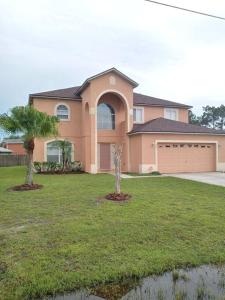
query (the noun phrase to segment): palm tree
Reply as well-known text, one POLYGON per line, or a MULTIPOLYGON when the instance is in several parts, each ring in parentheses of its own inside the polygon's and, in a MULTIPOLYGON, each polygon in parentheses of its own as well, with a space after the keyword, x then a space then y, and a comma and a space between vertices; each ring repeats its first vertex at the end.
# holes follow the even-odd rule
POLYGON ((35 138, 42 138, 46 137, 55 136, 58 134, 57 125, 59 121, 57 117, 53 116, 49 116, 48 114, 38 111, 33 106, 28 105, 26 106, 16 107, 12 108, 10 114, 0 114, 0 128, 11 134, 21 134, 22 132, 24 143, 24 147, 27 153, 28 159, 26 180, 25 183, 29 185, 33 185, 33 153, 35 144, 34 143, 35 138))
POLYGON ((67 165, 71 157, 71 151, 72 151, 71 147, 71 143, 69 141, 65 140, 57 140, 59 141, 55 141, 55 145, 58 146, 61 151, 62 155, 62 167, 63 165, 62 169, 63 173, 65 171, 66 163, 67 165))

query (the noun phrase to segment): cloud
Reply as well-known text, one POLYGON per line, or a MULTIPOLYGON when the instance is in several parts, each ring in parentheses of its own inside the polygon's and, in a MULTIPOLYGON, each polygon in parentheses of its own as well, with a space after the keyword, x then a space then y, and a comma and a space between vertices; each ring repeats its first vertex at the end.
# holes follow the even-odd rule
MULTIPOLYGON (((88 77, 110 67, 115 66, 140 83, 138 91, 154 96, 182 102, 193 105, 197 111, 205 104, 218 105, 225 101, 225 93, 223 79, 225 42, 224 38, 225 22, 183 12, 151 4, 141 0, 85 0, 81 1, 68 0, 63 2, 58 0, 21 1, 4 0, 0 1, 0 85, 1 89, 0 112, 7 111, 11 106, 25 104, 29 93, 60 88, 80 84, 88 77)), ((183 6, 225 16, 225 4, 220 1, 201 0, 197 1, 169 0, 171 4, 183 6)))

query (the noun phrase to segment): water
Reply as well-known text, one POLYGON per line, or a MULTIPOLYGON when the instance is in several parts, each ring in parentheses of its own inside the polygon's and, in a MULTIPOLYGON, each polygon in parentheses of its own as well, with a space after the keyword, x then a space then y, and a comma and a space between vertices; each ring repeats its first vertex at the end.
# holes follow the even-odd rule
POLYGON ((143 279, 139 281, 128 281, 117 284, 104 285, 88 290, 77 291, 69 294, 55 296, 45 299, 58 300, 101 300, 99 299, 116 300, 118 299, 123 300, 150 300, 179 300, 188 299, 192 300, 197 299, 212 300, 210 299, 219 300, 225 299, 225 266, 202 265, 204 266, 195 268, 174 270, 173 272, 167 272, 158 276, 154 275, 143 279))

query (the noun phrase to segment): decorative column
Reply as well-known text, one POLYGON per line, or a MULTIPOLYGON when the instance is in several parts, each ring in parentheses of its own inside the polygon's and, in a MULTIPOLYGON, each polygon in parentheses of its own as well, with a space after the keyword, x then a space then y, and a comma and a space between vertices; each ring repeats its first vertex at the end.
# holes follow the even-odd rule
POLYGON ((90 128, 91 126, 90 144, 91 160, 90 173, 95 174, 97 173, 97 136, 96 119, 96 107, 90 107, 89 113, 90 115, 90 128))

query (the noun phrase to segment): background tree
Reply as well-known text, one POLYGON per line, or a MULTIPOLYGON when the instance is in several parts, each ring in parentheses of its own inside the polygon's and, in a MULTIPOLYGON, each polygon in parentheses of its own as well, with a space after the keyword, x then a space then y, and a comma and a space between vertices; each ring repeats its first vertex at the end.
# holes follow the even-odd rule
POLYGON ((122 144, 117 144, 113 145, 113 158, 115 170, 115 191, 118 195, 119 194, 121 193, 121 184, 120 186, 121 180, 121 161, 123 148, 122 144))
POLYGON ((219 108, 218 106, 218 111, 219 119, 216 123, 216 128, 223 130, 225 126, 225 105, 222 104, 219 108))
POLYGON ((202 120, 201 124, 208 127, 215 128, 216 128, 216 125, 219 120, 219 108, 214 106, 210 106, 208 105, 204 107, 203 108, 202 120))
POLYGON ((33 162, 34 140, 36 138, 42 138, 52 136, 56 136, 58 133, 57 128, 58 118, 54 116, 50 116, 45 113, 39 111, 32 107, 30 105, 23 107, 16 107, 12 108, 10 114, 0 114, 0 127, 10 134, 23 134, 24 147, 26 150, 28 158, 27 171, 26 179, 25 183, 31 185, 33 184, 33 162))
POLYGON ((197 125, 201 125, 202 120, 201 116, 198 116, 195 114, 190 110, 188 111, 189 123, 192 124, 197 125))

